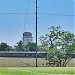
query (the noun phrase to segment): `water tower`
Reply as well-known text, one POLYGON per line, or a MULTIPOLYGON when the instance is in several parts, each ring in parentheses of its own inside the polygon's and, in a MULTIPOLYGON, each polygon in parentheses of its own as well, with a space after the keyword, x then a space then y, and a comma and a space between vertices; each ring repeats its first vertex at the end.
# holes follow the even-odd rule
POLYGON ((31 42, 32 44, 33 40, 32 33, 30 32, 24 32, 23 35, 23 44, 25 45, 29 42, 31 42))

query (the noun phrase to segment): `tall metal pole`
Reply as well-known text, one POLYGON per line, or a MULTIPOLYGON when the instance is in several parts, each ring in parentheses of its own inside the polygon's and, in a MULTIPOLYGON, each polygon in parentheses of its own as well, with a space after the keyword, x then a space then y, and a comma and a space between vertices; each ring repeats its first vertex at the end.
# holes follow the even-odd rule
MULTIPOLYGON (((37 45, 37 0, 36 1, 36 47, 37 45)), ((36 68, 37 66, 37 47, 36 49, 36 68)))

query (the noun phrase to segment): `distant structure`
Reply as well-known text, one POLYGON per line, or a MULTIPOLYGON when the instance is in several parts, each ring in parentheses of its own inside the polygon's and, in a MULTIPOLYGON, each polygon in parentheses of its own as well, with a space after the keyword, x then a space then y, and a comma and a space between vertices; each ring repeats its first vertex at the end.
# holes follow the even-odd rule
POLYGON ((23 44, 25 45, 29 42, 33 42, 33 40, 32 33, 30 32, 24 32, 23 35, 23 44))

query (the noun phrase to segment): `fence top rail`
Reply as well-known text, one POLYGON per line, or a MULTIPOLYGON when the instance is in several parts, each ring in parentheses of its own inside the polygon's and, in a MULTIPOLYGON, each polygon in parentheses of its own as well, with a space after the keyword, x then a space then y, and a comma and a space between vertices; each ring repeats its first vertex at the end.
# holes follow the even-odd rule
MULTIPOLYGON (((29 52, 21 51, 0 51, 0 53, 35 53, 37 52, 35 51, 27 51, 29 52)), ((39 51, 37 53, 47 53, 44 51, 39 51)))

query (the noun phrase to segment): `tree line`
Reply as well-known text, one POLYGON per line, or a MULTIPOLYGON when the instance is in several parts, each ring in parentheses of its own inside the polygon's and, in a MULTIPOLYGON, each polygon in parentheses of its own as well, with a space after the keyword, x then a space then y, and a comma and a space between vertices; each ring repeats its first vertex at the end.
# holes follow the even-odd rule
POLYGON ((0 51, 35 51, 37 46, 36 45, 35 43, 30 43, 30 41, 27 45, 23 45, 22 41, 20 41, 16 43, 18 44, 13 47, 7 44, 8 43, 1 42, 0 45, 0 51))

